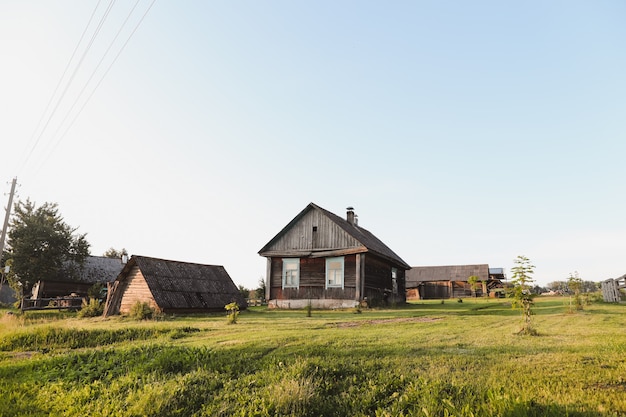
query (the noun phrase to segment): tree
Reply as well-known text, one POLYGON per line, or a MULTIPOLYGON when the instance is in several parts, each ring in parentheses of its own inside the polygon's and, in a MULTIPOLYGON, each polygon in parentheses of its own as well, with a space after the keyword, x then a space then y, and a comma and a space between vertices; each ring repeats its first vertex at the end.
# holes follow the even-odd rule
POLYGON ((238 290, 245 300, 246 299, 250 298, 250 290, 244 286, 240 284, 239 286, 238 284, 238 290))
POLYGON ((567 283, 570 294, 570 310, 583 310, 583 302, 582 298, 581 293, 583 286, 583 280, 579 276, 577 271, 573 272, 575 273, 570 273, 567 283), (572 309, 571 297, 573 293, 574 299, 574 305, 572 309))
POLYGON ((124 247, 120 250, 116 250, 115 248, 111 247, 102 255, 105 257, 110 258, 114 258, 121 259, 123 255, 124 256, 128 256, 128 252, 124 247))
POLYGON ((25 202, 17 202, 14 207, 14 213, 11 220, 8 236, 9 255, 12 265, 9 277, 22 288, 25 294, 29 293, 34 283, 41 279, 76 278, 78 272, 76 267, 81 267, 89 253, 90 244, 86 241, 86 234, 75 234, 77 229, 66 224, 60 214, 56 203, 45 203, 37 208, 28 198, 25 202))
POLYGON ((258 287, 255 291, 255 297, 259 299, 264 300, 265 299, 266 289, 266 285, 265 278, 261 277, 258 282, 258 287))
POLYGON ((520 255, 514 260, 515 266, 511 269, 512 273, 512 278, 511 283, 514 285, 510 291, 509 295, 513 300, 512 306, 521 309, 523 320, 523 325, 518 334, 536 335, 536 332, 532 325, 532 308, 534 301, 535 294, 532 293, 531 289, 534 281, 532 277, 535 266, 531 264, 528 258, 520 255))
POLYGON ((547 288, 550 290, 561 294, 567 291, 567 283, 564 281, 554 281, 547 284, 547 288))
POLYGON ((476 291, 478 287, 480 281, 480 277, 473 275, 468 278, 468 282, 471 288, 473 296, 476 297, 477 297, 477 295, 476 291))

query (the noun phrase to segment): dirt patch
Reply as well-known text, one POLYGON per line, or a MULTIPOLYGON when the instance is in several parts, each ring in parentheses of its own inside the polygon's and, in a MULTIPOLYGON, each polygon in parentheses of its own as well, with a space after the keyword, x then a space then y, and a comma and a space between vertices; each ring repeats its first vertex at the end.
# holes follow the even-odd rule
POLYGON ((34 351, 27 351, 23 352, 5 352, 5 356, 6 355, 15 359, 28 359, 35 355, 39 353, 40 352, 34 351))
POLYGON ((363 325, 391 324, 397 323, 418 322, 433 322, 437 321, 442 320, 442 318, 428 317, 409 317, 407 318, 378 319, 368 320, 363 320, 346 322, 334 323, 333 325, 340 328, 347 327, 355 327, 363 325))

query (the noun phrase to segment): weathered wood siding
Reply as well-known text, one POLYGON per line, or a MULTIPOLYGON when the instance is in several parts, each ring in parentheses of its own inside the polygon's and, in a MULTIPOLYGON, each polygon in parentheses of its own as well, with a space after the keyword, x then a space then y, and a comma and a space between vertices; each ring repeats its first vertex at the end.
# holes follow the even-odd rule
POLYGON ((358 241, 347 233, 340 227, 330 219, 318 210, 311 210, 306 214, 282 236, 266 250, 271 251, 310 250, 317 250, 347 248, 358 247, 362 246, 358 241))
POLYGON ((345 299, 354 300, 356 296, 356 273, 357 269, 356 264, 357 255, 348 255, 344 257, 344 288, 325 288, 326 270, 326 258, 300 258, 300 275, 299 288, 282 288, 282 257, 271 258, 270 299, 345 299))
POLYGON ((148 302, 153 308, 158 309, 158 307, 144 277, 138 267, 136 265, 128 274, 123 284, 124 288, 120 288, 123 292, 119 310, 120 313, 128 313, 134 304, 138 302, 148 302))
POLYGON ((390 291, 387 301, 402 302, 406 302, 406 290, 405 271, 401 269, 397 269, 396 277, 397 289, 395 296, 391 292, 393 288, 392 277, 392 270, 393 266, 387 262, 368 253, 365 257, 365 296, 369 299, 383 299, 385 290, 390 291))

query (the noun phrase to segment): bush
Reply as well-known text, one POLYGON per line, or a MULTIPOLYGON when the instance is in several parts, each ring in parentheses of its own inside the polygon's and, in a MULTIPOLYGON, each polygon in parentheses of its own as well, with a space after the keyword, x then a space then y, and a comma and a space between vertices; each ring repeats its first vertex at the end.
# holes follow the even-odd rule
POLYGON ((95 317, 103 315, 104 306, 102 302, 98 299, 94 298, 89 298, 88 303, 84 298, 83 300, 81 310, 77 313, 78 317, 95 317))
POLYGON ((137 301, 131 308, 129 312, 129 316, 134 319, 139 320, 143 320, 152 319, 156 315, 156 311, 149 303, 137 301))

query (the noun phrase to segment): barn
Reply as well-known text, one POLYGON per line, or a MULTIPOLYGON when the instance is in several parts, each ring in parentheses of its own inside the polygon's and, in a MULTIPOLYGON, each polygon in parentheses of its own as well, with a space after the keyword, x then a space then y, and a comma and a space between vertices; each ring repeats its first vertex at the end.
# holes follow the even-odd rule
POLYGON ((160 259, 142 256, 132 256, 114 282, 105 306, 104 316, 128 313, 133 305, 139 302, 146 302, 159 311, 166 313, 192 313, 218 311, 225 311, 224 306, 236 301, 241 310, 247 307, 246 301, 223 266, 209 265, 160 259))
POLYGON ((440 299, 468 297, 474 295, 468 277, 474 276, 478 277, 478 284, 475 295, 479 296, 496 294, 502 290, 505 277, 503 268, 490 268, 488 264, 475 264, 470 265, 426 266, 414 266, 407 273, 406 281, 407 291, 407 299, 411 300, 426 299, 440 299))
POLYGON ((315 308, 343 308, 356 306, 365 302, 370 305, 406 302, 405 289, 405 271, 411 267, 376 236, 358 224, 358 219, 352 207, 347 208, 346 218, 340 217, 311 202, 257 253, 267 259, 266 286, 266 298, 270 307, 285 308, 303 308, 309 305, 315 308))

